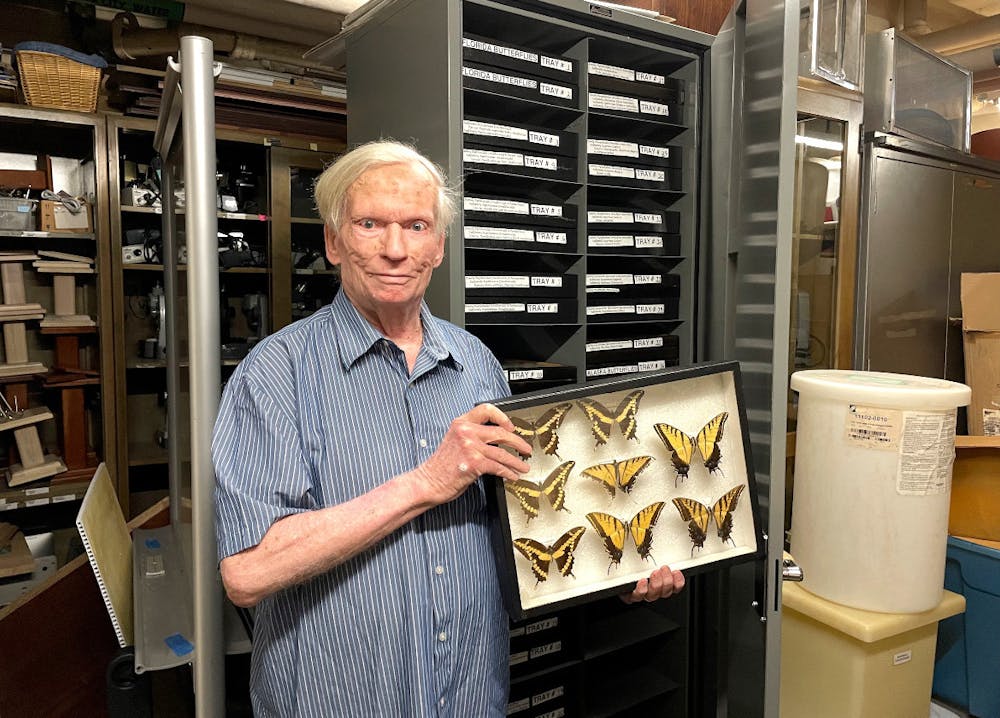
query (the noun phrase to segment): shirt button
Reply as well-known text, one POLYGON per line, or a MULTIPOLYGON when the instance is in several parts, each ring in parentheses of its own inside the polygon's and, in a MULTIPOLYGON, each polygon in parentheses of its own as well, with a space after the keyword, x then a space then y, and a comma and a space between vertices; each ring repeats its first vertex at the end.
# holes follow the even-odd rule
POLYGON ((444 574, 445 570, 443 566, 439 565, 437 566, 436 566, 434 570, 437 575, 441 575, 444 574))
POLYGON ((443 631, 438 634, 438 637, 439 641, 444 642, 446 641, 448 637, 446 632, 443 631))
POLYGON ((429 445, 427 440, 423 438, 419 440, 419 444, 421 448, 425 448, 429 445))
POLYGON ((439 705, 444 708, 446 701, 447 700, 443 697, 441 697, 439 701, 439 705))

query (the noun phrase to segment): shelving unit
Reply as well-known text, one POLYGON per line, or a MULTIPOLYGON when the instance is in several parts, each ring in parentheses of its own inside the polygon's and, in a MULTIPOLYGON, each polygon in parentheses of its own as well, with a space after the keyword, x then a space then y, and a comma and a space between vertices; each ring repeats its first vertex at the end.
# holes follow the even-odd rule
POLYGON ((109 388, 114 382, 114 357, 111 330, 110 256, 108 239, 106 138, 104 117, 12 105, 0 105, 0 151, 5 169, 35 172, 45 180, 31 184, 34 199, 46 188, 87 199, 91 228, 87 231, 57 231, 42 229, 41 211, 36 207, 25 225, 0 227, 0 251, 7 257, 24 256, 32 259, 19 262, 15 272, 11 262, 4 262, 5 302, 22 302, 37 309, 36 318, 5 325, 7 360, 20 355, 35 370, 7 373, 0 381, 6 401, 17 409, 8 427, 29 420, 32 425, 4 433, 7 475, 0 479, 0 511, 11 512, 3 520, 49 529, 63 527, 64 512, 48 515, 50 505, 81 500, 99 462, 114 455, 115 409, 109 388), (18 464, 30 469, 19 473, 18 464))
POLYGON ((427 295, 432 310, 478 335, 503 361, 515 392, 612 375, 657 369, 694 360, 698 238, 703 210, 700 196, 702 116, 701 78, 705 35, 637 18, 629 29, 552 4, 453 0, 447 3, 416 2, 383 14, 385 22, 356 31, 347 41, 353 91, 348 135, 352 144, 384 136, 415 139, 419 147, 462 184, 464 211, 451 228, 444 263, 435 273, 427 295), (404 53, 386 52, 404 33, 419 32, 432 48, 418 62, 404 53), (450 88, 462 86, 460 103, 450 88))
MULTIPOLYGON (((223 377, 224 381, 257 339, 289 323, 295 317, 292 298, 296 280, 318 285, 336 278, 326 265, 311 277, 293 268, 293 252, 300 226, 317 237, 322 251, 322 221, 307 209, 300 206, 291 187, 300 172, 318 171, 344 147, 328 141, 318 142, 217 129, 218 171, 240 177, 244 194, 236 199, 239 211, 217 211, 221 245, 238 238, 250 247, 245 256, 233 255, 234 266, 226 266, 226 254, 219 256, 223 309, 223 377)), ((140 180, 153 155, 154 122, 132 118, 108 118, 108 138, 111 186, 119 189, 110 196, 110 230, 114 246, 139 247, 139 255, 126 261, 122 250, 113 255, 113 294, 119 303, 115 314, 123 320, 115 326, 115 351, 118 359, 114 398, 121 411, 117 435, 118 494, 128 516, 132 493, 150 491, 153 499, 165 490, 167 473, 166 424, 166 368, 156 320, 164 269, 157 247, 163 207, 123 205, 123 196, 132 202, 132 193, 123 189, 133 180, 140 180)), ((186 263, 178 263, 181 310, 178 314, 180 336, 186 336, 186 263)), ((177 220, 183 237, 184 209, 178 199, 177 220)), ((182 392, 187 392, 187 371, 181 371, 182 392)), ((186 448, 187 436, 174 437, 186 448)), ((188 404, 184 393, 180 406, 188 404)), ((302 186, 311 189, 311 179, 302 186)), ((180 346, 182 358, 187 348, 180 346)))
MULTIPOLYGON (((435 272, 426 296, 432 311, 478 335, 502 361, 514 393, 694 362, 699 274, 698 257, 706 210, 701 195, 705 119, 702 87, 709 36, 632 16, 617 23, 588 12, 583 3, 474 0, 416 0, 383 9, 346 39, 352 98, 348 134, 351 145, 385 136, 411 140, 461 186, 463 211, 449 229, 444 261, 435 272), (412 36, 423 39, 420 56, 403 50, 412 36)), ((663 603, 672 618, 635 622, 646 611, 614 601, 591 607, 556 615, 565 628, 549 663, 513 665, 509 715, 539 716, 562 708, 566 715, 617 715, 641 704, 675 716, 689 713, 689 593, 663 603), (594 626, 605 622, 609 639, 595 644, 594 626)))

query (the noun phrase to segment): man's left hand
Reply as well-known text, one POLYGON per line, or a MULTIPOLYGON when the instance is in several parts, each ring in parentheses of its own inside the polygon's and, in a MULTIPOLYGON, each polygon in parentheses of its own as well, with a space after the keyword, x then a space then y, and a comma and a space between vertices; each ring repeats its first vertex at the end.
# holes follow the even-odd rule
POLYGON ((685 584, 685 578, 680 570, 671 570, 669 566, 662 566, 654 571, 647 579, 640 579, 637 583, 635 589, 630 593, 621 594, 622 601, 629 604, 643 601, 650 602, 675 595, 681 591, 685 584))

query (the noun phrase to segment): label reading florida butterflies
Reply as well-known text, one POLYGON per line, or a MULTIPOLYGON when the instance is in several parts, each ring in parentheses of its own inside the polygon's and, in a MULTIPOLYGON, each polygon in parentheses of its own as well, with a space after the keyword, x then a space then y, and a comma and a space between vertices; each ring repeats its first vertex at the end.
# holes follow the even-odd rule
POLYGON ((954 457, 955 411, 945 412, 906 412, 904 418, 896 485, 897 493, 904 495, 928 495, 945 493, 950 490, 951 470, 954 457))
POLYGON ((848 408, 845 426, 845 438, 849 444, 864 448, 894 451, 898 448, 899 437, 902 426, 902 412, 898 410, 868 407, 851 404, 848 408))

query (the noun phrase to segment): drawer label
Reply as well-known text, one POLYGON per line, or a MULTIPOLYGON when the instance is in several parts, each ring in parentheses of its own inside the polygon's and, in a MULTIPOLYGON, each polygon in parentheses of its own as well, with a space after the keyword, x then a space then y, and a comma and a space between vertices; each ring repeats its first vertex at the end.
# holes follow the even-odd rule
POLYGON ((528 140, 533 143, 556 147, 560 147, 560 137, 557 135, 535 131, 528 131, 528 140))
POLYGON ((639 156, 639 145, 635 143, 620 141, 616 141, 592 139, 587 139, 587 150, 589 154, 617 156, 636 158, 639 156))
POLYGON ((567 245, 567 234, 563 232, 546 232, 540 231, 536 233, 536 238, 539 243, 560 244, 567 245))
POLYGON ((633 342, 630 340, 620 340, 616 341, 594 342, 586 344, 586 352, 595 352, 633 349, 633 342))
POLYGON ((638 180, 661 182, 665 182, 665 172, 661 170, 639 169, 635 169, 635 178, 638 180))
POLYGON ((648 338, 636 338, 633 342, 636 349, 653 348, 664 347, 664 341, 663 337, 650 337, 648 338))
POLYGON ((663 238, 659 236, 635 236, 635 246, 638 248, 663 248, 663 238))
POLYGON ((538 55, 534 53, 514 48, 507 47, 486 42, 476 40, 469 38, 463 38, 463 46, 468 48, 509 57, 527 62, 534 63, 538 63, 538 55))
POLYGON ((481 80, 522 87, 535 90, 538 86, 538 82, 532 79, 501 74, 469 67, 462 67, 463 75, 481 80))
POLYGON ((558 97, 564 99, 573 99, 573 88, 544 82, 539 84, 539 92, 546 95, 558 97))
POLYGON ((652 114, 660 116, 669 116, 669 106, 665 104, 648 101, 641 101, 639 104, 639 111, 646 114, 652 114))
POLYGON ((465 211, 495 212, 493 213, 528 215, 530 211, 529 203, 510 200, 498 200, 465 196, 463 204, 465 211))
POLYGON ((509 312, 516 313, 525 311, 525 303, 487 303, 483 304, 473 303, 466 305, 465 309, 466 313, 494 313, 509 312))
POLYGON ((611 65, 592 62, 588 62, 588 74, 604 76, 629 81, 636 81, 636 76, 635 71, 622 67, 611 65))
POLYGON ((540 56, 540 63, 542 66, 564 72, 572 72, 572 62, 558 58, 544 56, 540 56))
POLYGON ((609 165, 593 164, 589 164, 588 169, 589 173, 594 176, 599 176, 636 179, 636 173, 634 169, 628 167, 624 167, 609 165))
POLYGON ((588 236, 588 246, 597 248, 604 247, 629 247, 634 246, 634 237, 631 235, 609 235, 605 236, 588 236))
POLYGON ((530 204, 530 214, 540 216, 562 217, 563 213, 562 206, 558 205, 530 204))
POLYGON ((476 239, 509 241, 532 242, 535 238, 533 230, 496 227, 464 226, 464 237, 467 239, 476 239))
POLYGON ((492 137, 520 140, 529 140, 531 133, 525 129, 519 127, 492 123, 488 123, 472 120, 463 120, 463 132, 467 134, 492 137))
POLYGON ((605 109, 617 111, 634 112, 636 113, 640 111, 639 107, 640 103, 636 98, 598 93, 591 93, 589 96, 589 103, 590 107, 600 109, 605 109))
POLYGON ((491 288, 529 288, 529 277, 525 275, 467 275, 465 278, 465 287, 468 289, 491 288))
POLYGON ((600 211, 588 211, 588 223, 630 223, 637 221, 632 212, 600 211))
POLYGON ((519 166, 523 166, 525 162, 524 156, 518 153, 464 149, 463 154, 463 161, 467 163, 493 164, 498 165, 519 166))
POLYGON ((527 306, 527 313, 558 313, 559 309, 558 303, 529 303, 527 306))
POLYGON ((524 158, 524 164, 526 167, 530 167, 542 169, 550 171, 554 171, 558 170, 558 164, 556 158, 525 155, 524 158))

